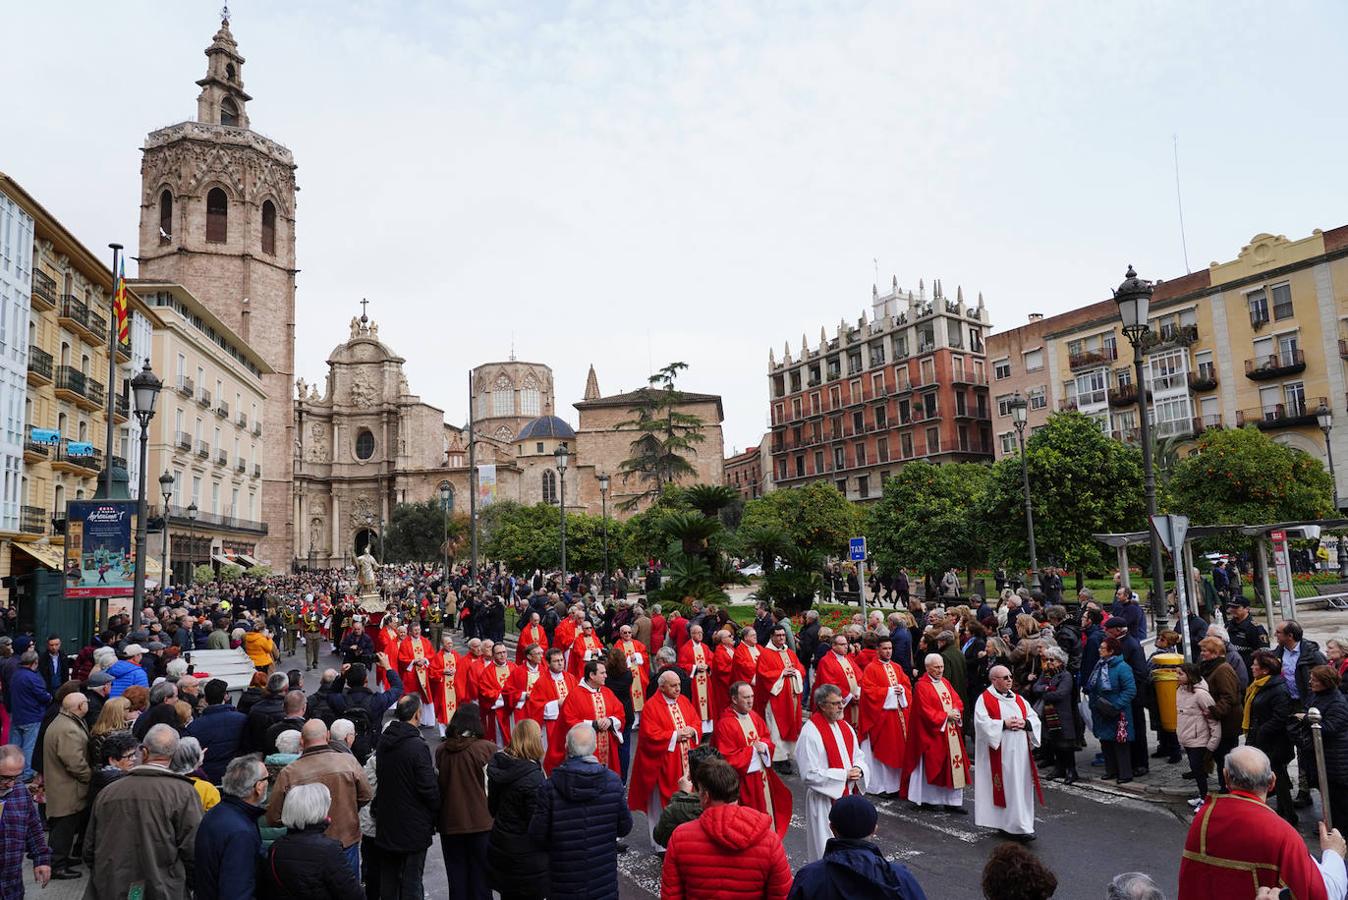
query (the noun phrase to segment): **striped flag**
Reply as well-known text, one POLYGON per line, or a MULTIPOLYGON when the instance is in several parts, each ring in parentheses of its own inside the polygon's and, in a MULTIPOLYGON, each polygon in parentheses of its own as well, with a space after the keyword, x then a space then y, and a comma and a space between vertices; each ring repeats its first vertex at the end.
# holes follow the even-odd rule
POLYGON ((116 318, 118 343, 126 343, 129 339, 129 332, 128 309, 124 271, 125 266, 123 259, 119 267, 119 271, 116 275, 116 281, 113 298, 113 310, 116 318))

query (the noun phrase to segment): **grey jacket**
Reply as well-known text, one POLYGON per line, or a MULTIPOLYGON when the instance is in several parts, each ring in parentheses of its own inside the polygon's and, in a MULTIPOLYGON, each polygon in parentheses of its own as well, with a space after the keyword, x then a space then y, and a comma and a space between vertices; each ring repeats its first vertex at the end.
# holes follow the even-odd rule
POLYGON ((97 871, 97 877, 88 880, 84 900, 122 900, 135 882, 144 882, 144 900, 177 900, 189 896, 196 832, 204 812, 192 781, 157 765, 141 765, 100 791, 86 829, 83 858, 90 871, 97 871))

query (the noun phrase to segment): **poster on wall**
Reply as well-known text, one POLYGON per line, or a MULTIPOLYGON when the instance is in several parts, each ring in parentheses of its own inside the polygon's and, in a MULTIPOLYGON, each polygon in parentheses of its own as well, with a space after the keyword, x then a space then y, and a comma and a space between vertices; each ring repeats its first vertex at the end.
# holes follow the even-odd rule
POLYGON ((484 508, 494 502, 497 492, 497 478, 495 465, 479 465, 477 478, 478 496, 478 508, 484 508))
POLYGON ((129 596, 134 593, 134 557, 132 535, 136 504, 134 500, 118 501, 77 500, 67 503, 67 521, 64 562, 65 597, 78 599, 129 596))

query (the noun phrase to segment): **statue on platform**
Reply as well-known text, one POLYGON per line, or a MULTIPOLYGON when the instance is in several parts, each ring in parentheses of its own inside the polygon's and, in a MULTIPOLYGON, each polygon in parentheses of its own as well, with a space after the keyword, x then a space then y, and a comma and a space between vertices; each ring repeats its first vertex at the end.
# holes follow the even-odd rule
POLYGON ((359 591, 361 595, 376 593, 377 591, 375 576, 375 569, 377 562, 371 554, 368 545, 363 552, 356 560, 359 591))

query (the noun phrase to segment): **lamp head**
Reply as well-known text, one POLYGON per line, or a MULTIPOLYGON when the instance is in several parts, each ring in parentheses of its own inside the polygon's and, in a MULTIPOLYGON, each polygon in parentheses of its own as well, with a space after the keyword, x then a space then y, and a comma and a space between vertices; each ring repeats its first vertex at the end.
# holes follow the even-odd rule
POLYGON ((560 473, 564 473, 567 467, 569 452, 565 445, 559 445, 554 452, 554 456, 556 461, 556 467, 560 473))
POLYGON ((194 500, 187 508, 188 519, 194 521, 197 517, 199 509, 194 500))
POLYGON ((1131 264, 1127 270, 1123 283, 1112 293, 1119 309, 1124 331, 1131 341, 1137 341, 1142 334, 1148 330, 1149 306, 1154 288, 1151 282, 1138 277, 1131 264))
POLYGON ((608 491, 610 483, 610 476, 607 474, 602 474, 598 476, 599 489, 604 493, 608 491))
POLYGON ((1023 428, 1027 420, 1028 408, 1028 403, 1018 390, 1008 405, 1014 424, 1017 429, 1023 428))
POLYGON ((161 488, 161 492, 165 499, 166 505, 172 494, 175 480, 172 474, 167 470, 160 476, 159 481, 161 488))
POLYGON ((131 388, 133 396, 135 413, 144 426, 153 417, 158 396, 162 387, 162 381, 153 373, 148 358, 144 364, 143 368, 131 381, 131 388))
POLYGON ((1324 432, 1328 433, 1332 426, 1333 422, 1332 412, 1325 403, 1322 401, 1315 413, 1318 425, 1324 432))

